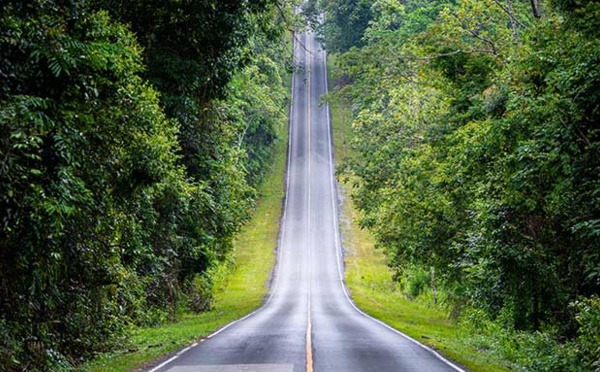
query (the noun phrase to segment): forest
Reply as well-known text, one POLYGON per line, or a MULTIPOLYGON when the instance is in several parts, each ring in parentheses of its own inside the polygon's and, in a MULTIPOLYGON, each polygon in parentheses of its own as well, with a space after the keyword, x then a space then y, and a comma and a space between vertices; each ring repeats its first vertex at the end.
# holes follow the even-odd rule
POLYGON ((452 1, 408 0, 312 0, 306 7, 307 14, 325 13, 325 22, 317 27, 336 63, 334 74, 335 91, 327 99, 349 106, 353 119, 353 146, 359 155, 341 165, 337 177, 352 186, 352 198, 362 215, 360 225, 374 233, 377 247, 385 252, 398 284, 409 299, 425 295, 447 309, 458 322, 470 323, 483 340, 480 349, 514 362, 513 369, 536 371, 600 371, 600 100, 600 2, 584 0, 470 0, 452 1))
MULTIPOLYGON (((289 46, 293 4, 276 0, 4 0, 0 16, 0 370, 69 370, 100 354, 116 349, 130 336, 131 326, 151 326, 176 321, 182 312, 210 310, 215 269, 229 258, 234 237, 253 213, 258 187, 268 170, 290 99, 286 81, 294 67, 289 46)), ((324 99, 350 107, 353 119, 353 147, 358 155, 338 166, 338 179, 352 186, 352 200, 361 212, 360 225, 374 235, 378 249, 384 251, 398 286, 407 299, 428 298, 432 305, 446 309, 455 322, 468 325, 478 337, 478 349, 506 360, 514 371, 600 371, 600 2, 589 0, 307 0, 303 10, 336 62, 332 77, 334 91, 324 99)))
POLYGON ((6 0, 0 11, 0 370, 66 370, 100 353, 116 349, 128 336, 131 325, 148 326, 176 320, 181 310, 201 312, 211 307, 212 270, 227 258, 234 236, 253 211, 257 187, 269 167, 281 120, 286 116, 289 97, 285 80, 292 68, 287 18, 292 11, 274 0, 210 0, 178 1, 140 0, 6 0))

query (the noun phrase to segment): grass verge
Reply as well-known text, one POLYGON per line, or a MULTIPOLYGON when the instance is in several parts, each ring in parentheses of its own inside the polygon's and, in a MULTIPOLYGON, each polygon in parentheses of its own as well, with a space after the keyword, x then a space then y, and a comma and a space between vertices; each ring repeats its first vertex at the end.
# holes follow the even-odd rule
MULTIPOLYGON (((360 229, 358 225, 359 212, 355 209, 348 195, 351 191, 348 184, 340 183, 340 194, 343 200, 340 225, 345 251, 345 262, 346 266, 345 279, 354 301, 363 311, 442 353, 443 355, 473 371, 492 372, 509 371, 500 360, 475 348, 466 341, 473 337, 468 330, 452 320, 447 312, 436 306, 430 306, 408 300, 398 289, 397 283, 392 280, 392 273, 386 263, 386 258, 383 251, 374 249, 374 239, 367 230, 360 229)), ((333 101, 330 105, 332 114, 334 146, 338 163, 353 155, 351 146, 352 130, 352 116, 350 108, 341 103, 333 101)), ((334 66, 335 57, 331 56, 328 62, 328 71, 334 66)))
POLYGON ((135 370, 143 365, 184 347, 260 307, 267 292, 271 272, 276 260, 275 252, 279 231, 279 222, 284 194, 284 180, 286 161, 287 137, 287 128, 281 134, 275 151, 274 166, 259 190, 259 197, 253 218, 248 222, 235 240, 233 256, 229 263, 223 266, 216 277, 213 310, 199 314, 186 314, 177 322, 150 328, 138 328, 134 330, 127 350, 104 356, 83 365, 79 370, 89 372, 109 371, 114 372, 135 370))

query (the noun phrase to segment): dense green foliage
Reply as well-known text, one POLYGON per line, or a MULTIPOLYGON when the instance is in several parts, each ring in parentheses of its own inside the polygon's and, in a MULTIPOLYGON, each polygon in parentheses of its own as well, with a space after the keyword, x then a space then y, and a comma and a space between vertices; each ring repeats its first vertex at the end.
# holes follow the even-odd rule
MULTIPOLYGON (((600 41, 600 5, 593 1, 527 1, 467 0, 458 2, 377 0, 370 7, 372 19, 356 46, 340 56, 337 96, 350 102, 354 110, 355 147, 361 156, 345 164, 341 173, 355 182, 354 200, 363 213, 362 225, 373 231, 379 247, 385 249, 398 279, 413 297, 433 283, 445 290, 445 302, 456 311, 493 321, 522 349, 515 359, 529 370, 597 370, 599 357, 598 295, 600 291, 600 41), (544 333, 523 333, 522 343, 514 340, 519 331, 544 333), (529 346, 541 355, 524 352, 529 346)), ((326 29, 344 26, 327 12, 341 1, 326 1, 326 29)))
POLYGON ((0 364, 3 370, 55 370, 69 367, 102 351, 110 350, 127 335, 128 326, 174 320, 182 306, 198 312, 211 306, 211 269, 227 256, 233 237, 252 211, 256 187, 267 168, 287 101, 283 81, 288 57, 280 10, 273 1, 221 1, 149 2, 36 0, 5 2, 0 14, 0 269, 0 364))
MULTIPOLYGON (((362 37, 365 30, 368 26, 371 19, 371 1, 365 0, 341 0, 329 1, 325 0, 321 2, 320 7, 314 6, 313 9, 318 9, 322 8, 327 15, 328 22, 322 23, 316 22, 317 29, 325 35, 325 44, 327 49, 333 52, 344 52, 353 47, 363 45, 362 37)), ((316 0, 309 0, 306 4, 313 4, 317 2, 316 0)))

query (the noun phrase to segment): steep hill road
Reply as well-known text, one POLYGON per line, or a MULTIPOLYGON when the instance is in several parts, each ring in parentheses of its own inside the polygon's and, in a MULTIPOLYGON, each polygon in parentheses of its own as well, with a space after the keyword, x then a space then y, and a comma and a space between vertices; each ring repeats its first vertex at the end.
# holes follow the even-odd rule
POLYGON ((327 91, 325 55, 311 32, 299 34, 295 47, 295 60, 304 65, 303 73, 296 73, 293 84, 293 103, 291 111, 287 190, 287 197, 283 219, 278 261, 272 289, 265 305, 254 313, 228 326, 157 367, 152 372, 262 371, 266 372, 317 371, 351 372, 356 371, 415 371, 436 372, 461 370, 437 354, 360 312, 349 299, 342 278, 342 261, 337 218, 337 204, 329 114, 327 105, 319 105, 321 95, 327 91))

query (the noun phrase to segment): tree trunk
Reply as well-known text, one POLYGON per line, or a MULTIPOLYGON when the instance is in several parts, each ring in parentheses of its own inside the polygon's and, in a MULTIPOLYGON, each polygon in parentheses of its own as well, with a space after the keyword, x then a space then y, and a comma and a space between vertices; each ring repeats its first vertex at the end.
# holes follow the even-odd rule
MULTIPOLYGON (((515 41, 519 39, 518 26, 517 21, 514 14, 513 5, 513 0, 507 0, 507 8, 509 15, 512 28, 513 36, 515 40, 515 41)), ((532 0, 530 1, 534 1, 536 0, 532 0)))
POLYGON ((433 267, 431 267, 431 286, 433 298, 433 303, 436 304, 437 304, 437 297, 435 281, 435 268, 433 267))
POLYGON ((541 0, 530 0, 534 17, 539 18, 541 18, 540 1, 541 0))

